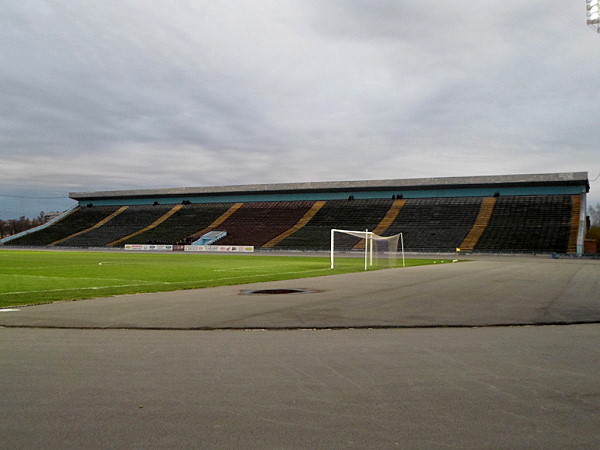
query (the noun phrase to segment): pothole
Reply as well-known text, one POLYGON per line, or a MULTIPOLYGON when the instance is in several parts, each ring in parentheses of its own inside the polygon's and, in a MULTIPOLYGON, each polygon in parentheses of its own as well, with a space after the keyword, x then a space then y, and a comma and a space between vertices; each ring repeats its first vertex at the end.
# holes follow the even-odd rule
POLYGON ((299 289, 277 288, 270 289, 248 290, 241 291, 242 295, 271 295, 294 294, 307 294, 321 292, 321 291, 309 289, 299 289))

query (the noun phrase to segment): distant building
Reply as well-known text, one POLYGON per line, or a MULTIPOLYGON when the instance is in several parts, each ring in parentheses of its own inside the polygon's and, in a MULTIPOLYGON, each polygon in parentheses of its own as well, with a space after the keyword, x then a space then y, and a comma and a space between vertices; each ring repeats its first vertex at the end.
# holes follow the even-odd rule
POLYGON ((43 219, 43 223, 46 223, 62 214, 62 212, 56 211, 54 212, 44 213, 43 216, 42 221, 43 219))

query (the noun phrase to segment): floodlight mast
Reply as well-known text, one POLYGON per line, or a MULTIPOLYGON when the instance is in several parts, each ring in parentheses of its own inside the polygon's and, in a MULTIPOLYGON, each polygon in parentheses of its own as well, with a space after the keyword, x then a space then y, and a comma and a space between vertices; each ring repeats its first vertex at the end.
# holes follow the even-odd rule
POLYGON ((586 11, 587 25, 594 29, 598 33, 600 33, 600 0, 586 0, 586 11))

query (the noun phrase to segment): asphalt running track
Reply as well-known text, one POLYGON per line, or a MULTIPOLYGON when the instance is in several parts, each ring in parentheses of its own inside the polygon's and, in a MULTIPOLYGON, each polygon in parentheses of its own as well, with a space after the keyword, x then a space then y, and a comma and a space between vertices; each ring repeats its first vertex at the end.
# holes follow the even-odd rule
POLYGON ((181 292, 125 296, 27 307, 0 313, 0 448, 600 448, 600 261, 505 257, 480 259, 470 262, 181 292), (243 295, 245 289, 312 289, 314 293, 279 295, 243 295))

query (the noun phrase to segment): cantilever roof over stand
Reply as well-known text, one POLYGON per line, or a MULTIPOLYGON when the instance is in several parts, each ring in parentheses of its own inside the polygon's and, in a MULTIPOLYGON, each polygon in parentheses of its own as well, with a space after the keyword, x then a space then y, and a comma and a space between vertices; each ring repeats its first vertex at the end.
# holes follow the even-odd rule
POLYGON ((367 193, 371 192, 407 195, 411 193, 429 191, 431 196, 436 196, 432 191, 449 192, 456 189, 482 189, 487 191, 494 190, 501 193, 502 189, 546 187, 581 187, 583 192, 589 192, 588 172, 510 175, 463 177, 427 178, 345 181, 267 184, 196 187, 185 187, 161 189, 126 190, 86 192, 73 192, 68 195, 81 203, 105 200, 115 201, 129 199, 170 199, 169 204, 187 200, 193 202, 195 197, 201 199, 215 197, 249 196, 299 194, 341 194, 339 198, 358 192, 367 193))

